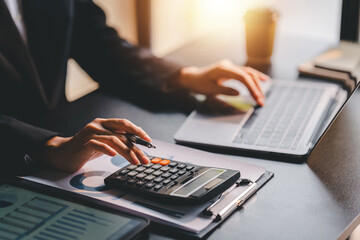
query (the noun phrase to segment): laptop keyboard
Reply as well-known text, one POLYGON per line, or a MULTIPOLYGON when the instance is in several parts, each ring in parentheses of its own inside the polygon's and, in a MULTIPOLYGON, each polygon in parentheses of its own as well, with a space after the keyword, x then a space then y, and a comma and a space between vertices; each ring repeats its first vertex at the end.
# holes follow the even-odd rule
POLYGON ((293 86, 277 86, 275 85, 270 88, 268 92, 267 104, 261 108, 257 108, 248 120, 240 130, 236 136, 233 142, 238 143, 255 146, 260 146, 272 148, 288 149, 295 150, 298 146, 308 122, 313 113, 318 102, 324 90, 305 87, 293 86))

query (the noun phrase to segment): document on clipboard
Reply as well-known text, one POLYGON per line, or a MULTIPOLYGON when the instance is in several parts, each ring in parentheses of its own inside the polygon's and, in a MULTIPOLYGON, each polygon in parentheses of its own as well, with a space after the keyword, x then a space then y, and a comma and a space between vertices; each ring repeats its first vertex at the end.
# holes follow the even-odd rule
POLYGON ((194 164, 223 168, 229 168, 241 171, 241 178, 246 184, 240 184, 219 199, 219 197, 198 205, 172 204, 164 204, 146 197, 115 189, 109 189, 104 183, 104 179, 112 173, 128 164, 126 160, 120 156, 113 157, 113 158, 105 156, 90 161, 80 170, 72 174, 68 174, 54 170, 47 169, 39 172, 32 176, 26 176, 25 179, 74 192, 90 197, 98 199, 111 204, 118 209, 133 214, 146 217, 154 222, 168 226, 177 231, 192 236, 202 237, 222 221, 234 210, 253 194, 274 175, 265 169, 265 168, 243 162, 238 159, 227 157, 165 142, 154 140, 153 143, 158 147, 155 149, 149 149, 141 147, 145 153, 152 155, 184 162, 190 162, 194 164), (214 203, 214 208, 208 212, 205 211, 214 203))

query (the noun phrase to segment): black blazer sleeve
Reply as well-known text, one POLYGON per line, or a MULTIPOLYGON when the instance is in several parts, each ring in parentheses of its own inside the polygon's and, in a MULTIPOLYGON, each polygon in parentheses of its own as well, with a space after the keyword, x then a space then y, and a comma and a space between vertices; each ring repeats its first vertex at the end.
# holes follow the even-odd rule
POLYGON ((151 103, 157 100, 166 100, 169 104, 176 105, 186 105, 185 108, 194 106, 194 99, 185 91, 169 92, 164 89, 164 83, 170 79, 176 77, 177 72, 182 66, 156 57, 147 49, 132 45, 125 40, 119 37, 116 31, 112 28, 107 26, 104 12, 90 0, 75 1, 74 14, 74 19, 72 45, 71 55, 79 64, 94 80, 98 81, 103 89, 111 90, 120 96, 125 97, 133 101, 139 100, 139 96, 141 97, 140 101, 151 103))
MULTIPOLYGON (((34 37, 48 37, 53 34, 49 29, 59 28, 59 32, 66 36, 64 42, 51 41, 43 48, 33 48, 33 54, 35 63, 40 63, 50 57, 57 57, 65 63, 69 57, 74 58, 86 72, 99 82, 102 88, 134 101, 136 100, 154 107, 154 102, 173 107, 174 106, 190 110, 195 102, 186 91, 169 92, 164 87, 166 81, 175 77, 178 71, 183 66, 157 58, 148 50, 130 44, 119 36, 115 30, 106 25, 104 12, 89 0, 73 0, 69 6, 64 5, 69 12, 69 22, 56 21, 50 18, 49 24, 54 22, 58 25, 38 30, 34 24, 29 32, 29 43, 33 36, 32 43, 39 41, 34 37), (47 56, 45 49, 59 47, 63 52, 58 56, 47 56), (67 48, 60 44, 69 44, 67 48), (46 34, 42 31, 49 30, 46 34), (64 55, 64 59, 59 58, 64 55)), ((15 116, 4 110, 0 109, 1 158, 0 163, 0 176, 20 174, 29 169, 24 159, 25 155, 39 147, 48 139, 56 135, 56 133, 33 126, 7 116, 15 116)), ((55 79, 54 87, 60 85, 61 76, 47 75, 43 72, 54 72, 52 68, 43 68, 38 64, 39 71, 43 73, 39 76, 48 76, 41 79, 44 84, 55 79)), ((40 9, 37 13, 43 11, 47 13, 47 5, 37 5, 40 9)), ((26 10, 31 11, 31 3, 26 10)), ((56 94, 55 90, 46 94, 56 94)), ((31 14, 27 17, 37 17, 31 14)), ((16 81, 10 81, 13 85, 16 81)), ((12 107, 10 107, 18 111, 22 111, 12 107)), ((38 23, 33 20, 32 24, 38 23)), ((35 97, 30 94, 29 98, 35 97)), ((64 89, 58 87, 59 91, 64 89)))
POLYGON ((24 158, 26 154, 30 152, 35 151, 42 146, 43 142, 52 137, 58 134, 57 133, 33 126, 25 123, 13 118, 4 115, 0 115, 1 150, 0 171, 0 177, 11 176, 20 174, 24 174, 30 171, 32 167, 31 164, 27 163, 24 158))

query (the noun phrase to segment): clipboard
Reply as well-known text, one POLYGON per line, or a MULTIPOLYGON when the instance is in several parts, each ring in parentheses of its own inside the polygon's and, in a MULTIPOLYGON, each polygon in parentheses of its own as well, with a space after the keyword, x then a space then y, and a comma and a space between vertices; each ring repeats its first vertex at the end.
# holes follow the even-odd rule
MULTIPOLYGON (((124 211, 150 219, 152 226, 161 225, 161 233, 163 233, 164 225, 174 233, 188 236, 198 238, 204 236, 224 220, 217 220, 213 217, 204 215, 202 211, 217 199, 198 205, 187 206, 170 204, 166 205, 157 201, 121 191, 117 191, 106 188, 101 180, 128 163, 125 159, 119 156, 111 157, 104 156, 88 162, 82 169, 77 172, 70 174, 61 172, 51 169, 42 170, 30 176, 24 177, 25 179, 59 188, 97 199, 110 204, 116 209, 120 209, 124 211)), ((273 174, 266 172, 265 168, 224 156, 206 152, 199 150, 160 141, 152 140, 159 148, 155 149, 143 149, 147 154, 180 161, 185 162, 189 161, 193 164, 224 168, 228 168, 229 166, 240 171, 243 178, 251 179, 256 182, 257 188, 248 193, 245 200, 258 190, 271 178, 273 174)), ((235 190, 241 190, 238 195, 249 186, 241 186, 235 190)))
MULTIPOLYGON (((240 184, 238 187, 245 189, 239 195, 223 204, 216 205, 221 207, 214 209, 217 213, 222 211, 226 212, 225 209, 233 204, 234 200, 238 205, 230 211, 229 211, 220 218, 214 215, 214 220, 208 227, 204 229, 200 232, 195 234, 195 233, 182 230, 177 228, 171 227, 166 226, 170 233, 169 236, 179 237, 179 234, 187 236, 196 239, 200 239, 211 233, 217 226, 223 222, 233 213, 242 206, 245 202, 268 182, 274 175, 274 172, 266 171, 256 182, 252 182, 244 186, 240 184)), ((156 234, 157 230, 160 234, 164 234, 163 229, 163 225, 155 223, 153 227, 156 234)))

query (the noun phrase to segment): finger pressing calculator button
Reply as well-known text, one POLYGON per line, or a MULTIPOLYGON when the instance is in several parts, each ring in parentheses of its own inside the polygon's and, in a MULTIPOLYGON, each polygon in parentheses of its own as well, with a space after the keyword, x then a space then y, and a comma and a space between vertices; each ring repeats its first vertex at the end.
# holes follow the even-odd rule
POLYGON ((165 172, 170 170, 171 168, 167 166, 163 166, 165 167, 161 167, 160 170, 165 172))
POLYGON ((151 160, 152 163, 157 164, 161 161, 163 160, 160 158, 156 158, 158 157, 154 158, 151 160))
POLYGON ((147 188, 152 188, 155 184, 156 183, 148 182, 150 183, 146 183, 145 186, 147 188))
POLYGON ((136 176, 138 173, 139 172, 133 171, 132 171, 128 173, 127 176, 132 177, 136 176))
POLYGON ((155 170, 153 169, 148 169, 144 171, 144 173, 149 174, 153 173, 155 170))
POLYGON ((177 168, 182 169, 188 166, 185 164, 179 164, 177 167, 177 168))
POLYGON ((137 182, 136 185, 139 186, 143 186, 146 182, 141 180, 137 182))
POLYGON ((140 173, 136 175, 137 180, 138 179, 141 179, 147 176, 147 175, 143 173, 140 173))
POLYGON ((159 164, 165 166, 169 164, 170 162, 170 160, 165 159, 161 161, 160 160, 159 164))
POLYGON ((157 164, 155 165, 154 166, 153 164, 152 169, 155 169, 156 170, 161 168, 162 166, 157 164))
POLYGON ((119 175, 126 175, 129 171, 130 173, 130 171, 126 169, 123 169, 119 171, 119 175))
POLYGON ((187 166, 186 169, 187 170, 189 171, 193 169, 195 167, 193 166, 187 166))
POLYGON ((131 179, 130 179, 126 182, 131 185, 136 183, 137 181, 137 179, 133 178, 131 179))
POLYGON ((162 187, 162 185, 161 184, 157 184, 156 186, 155 184, 154 190, 157 191, 161 189, 162 187))
POLYGON ((146 168, 142 166, 138 167, 135 169, 135 171, 140 172, 144 171, 146 168))
POLYGON ((172 180, 176 180, 179 176, 177 175, 173 175, 170 177, 172 180))
POLYGON ((162 184, 165 185, 169 184, 171 181, 170 179, 165 179, 167 180, 164 180, 162 184))
POLYGON ((168 172, 163 174, 160 176, 164 178, 168 178, 172 175, 168 172))
POLYGON ((137 168, 139 166, 135 165, 131 165, 127 166, 128 171, 129 170, 133 170, 137 168))
POLYGON ((159 176, 163 174, 163 172, 159 170, 152 173, 152 174, 156 176, 159 176))
POLYGON ((174 168, 169 171, 169 172, 175 174, 173 173, 177 173, 179 170, 176 168, 174 168))
POLYGON ((177 173, 180 175, 182 175, 186 173, 186 171, 184 170, 182 170, 177 173))
POLYGON ((149 175, 145 177, 145 180, 150 181, 154 179, 156 177, 153 175, 149 175))

